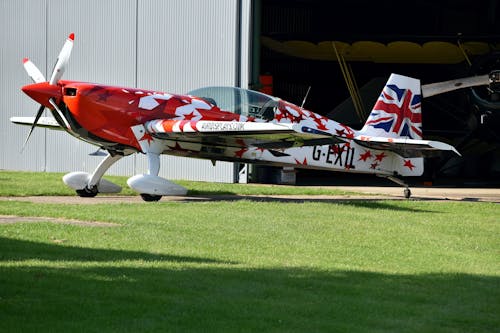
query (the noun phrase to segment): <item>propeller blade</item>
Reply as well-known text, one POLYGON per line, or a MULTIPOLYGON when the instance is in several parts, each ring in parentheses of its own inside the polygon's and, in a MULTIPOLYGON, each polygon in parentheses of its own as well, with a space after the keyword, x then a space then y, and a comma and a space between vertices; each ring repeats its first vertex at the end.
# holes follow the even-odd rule
POLYGON ((68 37, 60 52, 49 82, 51 86, 52 85, 56 85, 59 80, 62 76, 64 72, 70 56, 73 45, 74 37, 74 33, 71 33, 68 37))
POLYGON ((35 83, 45 82, 46 80, 44 76, 41 72, 31 60, 27 58, 23 58, 23 64, 26 71, 31 78, 35 83))
POLYGON ((54 99, 55 98, 51 98, 50 97, 49 102, 57 113, 61 119, 64 123, 67 129, 71 129, 70 125, 62 112, 57 105, 54 99))
POLYGON ((21 150, 21 152, 23 152, 32 133, 38 121, 43 113, 45 106, 43 105, 41 105, 37 112, 35 119, 31 127, 27 137, 25 141, 21 150))

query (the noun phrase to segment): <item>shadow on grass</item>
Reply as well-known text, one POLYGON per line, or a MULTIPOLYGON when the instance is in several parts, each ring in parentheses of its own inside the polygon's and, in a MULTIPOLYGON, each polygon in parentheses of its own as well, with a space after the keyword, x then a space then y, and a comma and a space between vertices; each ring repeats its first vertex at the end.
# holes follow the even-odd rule
POLYGON ((252 195, 239 195, 235 194, 231 195, 225 195, 218 194, 214 195, 203 195, 188 197, 186 197, 186 201, 239 201, 243 200, 255 202, 270 202, 293 203, 321 203, 345 205, 364 208, 377 209, 384 209, 400 211, 419 212, 436 212, 428 210, 409 206, 405 207, 392 202, 400 202, 405 200, 399 199, 382 199, 375 196, 373 198, 361 197, 352 197, 346 196, 345 198, 341 196, 329 197, 316 197, 312 195, 308 197, 304 196, 295 196, 264 195, 260 196, 252 195))
POLYGON ((12 264, 0 266, 0 309, 3 330, 10 332, 19 331, 24 332, 46 330, 53 332, 83 331, 88 332, 114 331, 119 332, 169 331, 220 332, 234 331, 335 332, 497 332, 500 326, 499 311, 499 277, 477 276, 462 274, 441 274, 395 275, 357 271, 319 271, 302 268, 270 268, 252 269, 231 265, 212 265, 216 260, 170 256, 158 256, 139 252, 100 250, 85 248, 71 248, 1 238, 2 260, 15 260, 12 264), (62 263, 66 260, 86 260, 89 255, 97 260, 111 262, 93 265, 75 264, 67 267, 30 266, 19 261, 24 258, 39 258, 62 263), (148 262, 113 266, 113 260, 139 259, 152 260, 154 257, 183 262, 182 266, 154 265, 148 262))
POLYGON ((44 243, 0 237, 0 261, 20 261, 33 259, 38 260, 60 261, 99 262, 109 261, 138 260, 149 262, 156 261, 160 262, 165 261, 173 263, 177 262, 182 263, 213 264, 219 263, 230 264, 235 264, 227 261, 219 261, 212 259, 170 255, 157 254, 145 252, 99 249, 74 247, 61 245, 55 245, 44 243))

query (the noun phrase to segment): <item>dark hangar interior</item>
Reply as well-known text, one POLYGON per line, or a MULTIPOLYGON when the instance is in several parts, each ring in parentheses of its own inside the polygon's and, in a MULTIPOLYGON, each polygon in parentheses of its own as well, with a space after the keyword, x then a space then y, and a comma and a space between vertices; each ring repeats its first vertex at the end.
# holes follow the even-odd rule
MULTIPOLYGON (((495 0, 453 0, 439 1, 431 0, 396 2, 385 0, 372 1, 360 0, 323 1, 319 0, 255 0, 253 10, 254 48, 251 89, 271 89, 273 95, 300 105, 311 86, 304 108, 360 129, 391 72, 419 78, 422 84, 426 84, 469 76, 487 74, 493 70, 500 70, 500 3, 495 0), (263 76, 272 79, 272 84, 262 84, 263 76)), ((425 174, 417 180, 407 180, 419 184, 470 186, 500 186, 500 85, 469 88, 424 99, 422 103, 423 138, 443 141, 454 145, 463 156, 444 155, 426 159, 425 174)), ((336 184, 362 181, 385 183, 375 177, 352 176, 344 173, 334 174, 309 170, 297 170, 297 184, 336 184)), ((273 168, 266 167, 269 172, 257 172, 263 182, 273 182, 273 168)))

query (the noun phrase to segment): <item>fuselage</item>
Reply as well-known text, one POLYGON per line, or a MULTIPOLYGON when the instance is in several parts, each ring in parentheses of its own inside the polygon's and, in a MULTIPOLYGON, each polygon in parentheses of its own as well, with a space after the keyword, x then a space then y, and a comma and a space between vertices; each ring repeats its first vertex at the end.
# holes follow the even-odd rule
MULTIPOLYGON (((43 89, 52 95, 70 126, 66 131, 82 140, 116 152, 131 151, 144 152, 140 140, 156 140, 148 133, 144 133, 144 137, 137 137, 131 128, 156 120, 170 120, 186 123, 199 121, 256 122, 293 123, 321 132, 330 133, 341 139, 340 143, 309 145, 301 147, 280 147, 276 149, 267 149, 242 143, 240 147, 236 145, 225 145, 224 140, 208 139, 201 136, 195 139, 179 140, 175 138, 163 137, 158 141, 162 148, 160 153, 217 160, 293 166, 293 167, 344 171, 347 172, 389 174, 393 172, 395 165, 407 166, 402 168, 402 172, 412 174, 422 167, 414 162, 406 162, 399 156, 391 152, 364 148, 352 140, 357 135, 357 131, 345 125, 280 99, 265 95, 258 95, 262 105, 247 107, 247 112, 242 112, 242 106, 235 107, 231 110, 222 110, 214 99, 209 96, 180 95, 141 89, 111 86, 75 81, 60 80, 56 88, 43 83, 27 86, 23 89, 29 96, 31 91, 38 91, 32 97, 44 105, 49 96, 44 96, 43 89)), ((53 112, 56 119, 61 117, 53 112)))

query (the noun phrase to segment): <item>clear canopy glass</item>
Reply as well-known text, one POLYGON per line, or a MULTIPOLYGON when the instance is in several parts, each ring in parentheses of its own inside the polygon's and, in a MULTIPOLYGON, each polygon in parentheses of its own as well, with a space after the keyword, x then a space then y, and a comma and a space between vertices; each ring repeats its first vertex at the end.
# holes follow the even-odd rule
POLYGON ((230 112, 267 121, 274 119, 274 113, 279 104, 279 98, 268 95, 255 91, 234 87, 204 87, 188 92, 188 94, 194 96, 202 98, 219 107, 221 110, 230 112))

